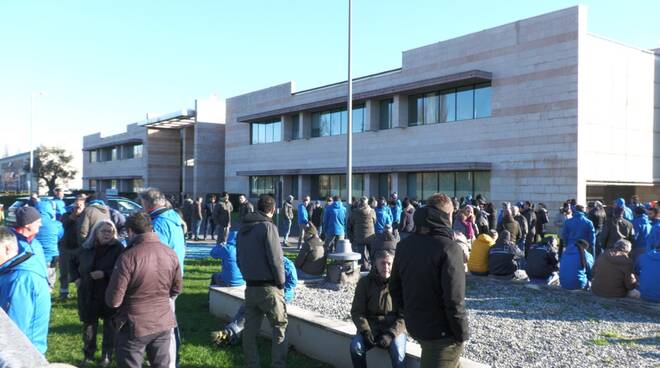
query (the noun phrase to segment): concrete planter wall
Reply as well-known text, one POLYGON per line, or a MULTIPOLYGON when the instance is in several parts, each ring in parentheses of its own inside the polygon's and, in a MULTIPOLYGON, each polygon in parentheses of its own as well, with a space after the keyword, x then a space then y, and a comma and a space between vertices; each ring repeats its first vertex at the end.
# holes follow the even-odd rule
MULTIPOLYGON (((294 346, 296 350, 312 358, 337 367, 352 367, 349 351, 350 338, 357 332, 355 326, 351 323, 329 319, 322 316, 320 314, 289 305, 287 308, 289 325, 287 333, 290 344, 294 346)), ((210 313, 225 320, 230 320, 243 303, 244 297, 244 288, 210 287, 210 313)), ((368 354, 368 365, 374 367, 387 367, 391 365, 387 352, 382 349, 372 349, 368 354)), ((407 343, 407 368, 419 368, 419 359, 421 355, 421 349, 419 345, 414 343, 407 343)), ((478 368, 487 366, 465 359, 461 359, 461 368, 478 368)), ((271 330, 265 318, 260 334, 270 338, 271 330)))

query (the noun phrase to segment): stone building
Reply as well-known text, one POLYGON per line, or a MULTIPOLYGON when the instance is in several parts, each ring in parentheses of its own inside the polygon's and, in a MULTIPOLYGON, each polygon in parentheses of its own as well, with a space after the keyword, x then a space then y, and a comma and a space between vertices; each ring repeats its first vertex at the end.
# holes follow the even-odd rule
MULTIPOLYGON (((660 55, 588 33, 586 8, 577 6, 402 52, 401 68, 354 79, 353 152, 354 177, 352 195, 385 195, 395 190, 402 196, 424 198, 437 190, 459 197, 481 194, 494 202, 527 200, 542 201, 555 208, 565 199, 574 198, 583 203, 590 199, 637 194, 648 200, 657 198, 660 178, 659 144, 660 118, 660 55)), ((225 189, 230 192, 247 192, 251 197, 278 191, 298 197, 309 193, 315 199, 338 193, 347 198, 344 175, 346 162, 346 82, 296 92, 292 81, 228 99, 226 103, 225 189)))

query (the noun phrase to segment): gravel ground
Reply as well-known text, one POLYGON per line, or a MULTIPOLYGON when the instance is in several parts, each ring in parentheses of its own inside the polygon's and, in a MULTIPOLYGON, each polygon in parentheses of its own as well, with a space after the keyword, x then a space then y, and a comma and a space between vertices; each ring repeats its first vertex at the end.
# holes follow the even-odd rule
MULTIPOLYGON (((509 367, 660 367, 660 320, 657 316, 622 310, 618 307, 574 295, 569 292, 558 292, 526 288, 486 278, 469 279, 466 299, 472 339, 466 344, 463 356, 475 361, 489 364, 494 368, 509 367)), ((293 305, 307 309, 335 319, 350 321, 350 308, 354 288, 348 287, 336 291, 325 288, 322 284, 297 287, 293 305)))

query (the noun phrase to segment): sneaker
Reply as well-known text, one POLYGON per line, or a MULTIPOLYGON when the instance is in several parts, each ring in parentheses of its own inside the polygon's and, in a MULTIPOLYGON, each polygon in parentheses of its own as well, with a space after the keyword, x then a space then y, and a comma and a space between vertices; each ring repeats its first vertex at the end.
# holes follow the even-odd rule
POLYGON ((109 354, 103 354, 101 359, 99 362, 99 366, 103 368, 109 367, 111 359, 109 354))
POLYGON ((216 346, 220 346, 226 344, 227 341, 229 337, 229 333, 225 330, 221 330, 219 331, 215 331, 211 333, 211 335, 213 342, 216 346))

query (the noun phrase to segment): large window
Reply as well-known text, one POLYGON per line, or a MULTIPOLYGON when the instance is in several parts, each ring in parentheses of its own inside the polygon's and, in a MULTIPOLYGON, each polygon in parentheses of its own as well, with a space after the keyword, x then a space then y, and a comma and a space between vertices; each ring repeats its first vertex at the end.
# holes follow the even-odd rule
POLYGON ((391 178, 390 174, 380 173, 382 174, 378 174, 378 196, 381 197, 389 198, 391 191, 391 178))
POLYGON ((132 180, 132 186, 133 192, 138 193, 144 190, 145 188, 144 184, 144 180, 140 178, 138 178, 132 180))
POLYGON ((132 150, 133 158, 142 158, 143 154, 143 146, 142 144, 132 145, 132 150))
POLYGON ((487 117, 491 116, 491 89, 490 84, 480 84, 418 95, 409 96, 409 126, 432 124, 487 117))
POLYGON ((261 196, 259 195, 267 194, 275 196, 277 182, 279 181, 279 176, 251 176, 249 180, 250 182, 250 197, 255 198, 261 196))
POLYGON ((415 198, 419 200, 425 200, 434 193, 438 192, 445 193, 447 196, 460 198, 469 195, 475 197, 480 194, 487 198, 490 198, 490 181, 491 173, 488 171, 459 171, 455 172, 438 172, 408 173, 407 178, 407 196, 411 198, 415 198))
POLYGON ((95 179, 89 179, 89 185, 88 189, 91 191, 96 191, 97 189, 97 180, 95 179))
MULTIPOLYGON (((347 200, 346 184, 345 175, 316 175, 311 177, 312 196, 315 198, 320 199, 330 196, 339 195, 343 200, 347 200)), ((354 174, 352 186, 353 188, 351 196, 358 198, 364 195, 364 176, 361 174, 354 174)))
POLYGON ((299 116, 298 114, 291 116, 291 139, 294 140, 301 139, 300 129, 299 116))
POLYGON ((383 130, 392 128, 393 116, 393 99, 388 99, 380 101, 379 120, 379 129, 383 130))
POLYGON ((282 125, 281 120, 272 120, 274 121, 263 122, 259 122, 251 123, 251 144, 263 144, 267 143, 280 142, 282 139, 282 125))
POLYGON ((89 152, 89 162, 97 162, 97 150, 92 150, 90 151, 89 152))
MULTIPOLYGON (((312 113, 312 128, 311 137, 319 137, 339 135, 347 133, 348 119, 346 112, 346 108, 330 110, 312 113)), ((364 106, 357 106, 353 108, 352 118, 353 122, 353 133, 362 132, 364 131, 364 122, 365 110, 364 106)))

